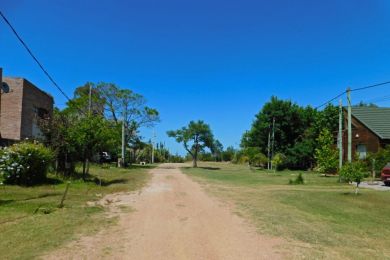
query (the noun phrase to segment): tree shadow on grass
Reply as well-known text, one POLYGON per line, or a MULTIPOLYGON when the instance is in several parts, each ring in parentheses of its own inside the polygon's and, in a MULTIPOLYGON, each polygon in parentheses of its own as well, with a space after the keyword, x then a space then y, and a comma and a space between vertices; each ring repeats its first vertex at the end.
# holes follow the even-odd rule
POLYGON ((60 192, 52 192, 50 193, 46 193, 38 194, 37 196, 29 197, 21 199, 14 199, 4 200, 0 200, 0 206, 2 206, 14 203, 20 202, 33 200, 50 197, 54 197, 62 195, 62 193, 60 192))
POLYGON ((198 168, 206 170, 219 170, 222 168, 216 167, 198 167, 198 168))
POLYGON ((221 168, 217 167, 198 167, 196 168, 187 166, 185 167, 181 167, 184 169, 197 169, 212 170, 221 170, 221 168))
POLYGON ((0 206, 1 206, 13 203, 14 202, 16 201, 14 200, 0 200, 0 206))
POLYGON ((122 168, 126 170, 135 169, 153 169, 157 167, 157 165, 144 165, 134 164, 130 164, 128 165, 124 168, 122 168))
POLYGON ((342 192, 341 194, 345 196, 361 196, 362 194, 360 191, 357 195, 355 192, 356 191, 352 191, 350 192, 342 192))
POLYGON ((96 185, 99 185, 105 187, 116 184, 124 184, 128 183, 128 179, 123 178, 119 179, 107 180, 95 178, 94 181, 96 185))

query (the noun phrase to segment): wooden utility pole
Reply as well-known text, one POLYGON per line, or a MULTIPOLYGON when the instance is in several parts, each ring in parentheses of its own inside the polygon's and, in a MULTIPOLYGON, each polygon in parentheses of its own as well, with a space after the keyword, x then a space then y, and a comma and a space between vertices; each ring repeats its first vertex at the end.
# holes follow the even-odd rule
POLYGON ((338 135, 339 141, 339 167, 341 170, 341 168, 343 164, 343 114, 342 99, 340 99, 339 102, 339 131, 338 135))
POLYGON ((270 170, 270 161, 271 145, 271 131, 270 126, 269 124, 269 128, 268 141, 268 158, 267 156, 268 160, 267 169, 270 170))
POLYGON ((274 151, 275 135, 275 119, 273 116, 272 130, 272 134, 271 149, 271 169, 273 168, 272 159, 274 155, 274 151))
POLYGON ((88 108, 89 116, 91 115, 92 99, 92 85, 93 84, 89 83, 89 104, 88 108))
POLYGON ((347 92, 348 110, 348 162, 352 162, 352 121, 352 114, 351 95, 351 89, 349 88, 347 88, 347 92))
POLYGON ((156 136, 155 130, 153 130, 153 135, 151 144, 152 146, 152 150, 151 163, 154 164, 154 143, 156 136))
MULTIPOLYGON (((339 125, 338 140, 339 158, 339 170, 341 170, 343 163, 343 129, 342 125, 343 121, 343 114, 342 99, 340 99, 339 102, 339 125)), ((341 177, 339 174, 339 181, 341 181, 341 177)))
POLYGON ((125 146, 126 140, 125 141, 126 132, 126 128, 127 110, 127 106, 128 105, 124 104, 123 118, 122 125, 122 138, 121 161, 121 167, 125 167, 125 152, 126 144, 125 146))

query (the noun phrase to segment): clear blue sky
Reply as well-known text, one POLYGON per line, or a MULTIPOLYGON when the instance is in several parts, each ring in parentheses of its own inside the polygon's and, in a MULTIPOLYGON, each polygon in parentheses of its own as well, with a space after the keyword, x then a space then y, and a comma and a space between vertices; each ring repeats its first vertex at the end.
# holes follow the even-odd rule
MULTIPOLYGON (((184 153, 183 148, 167 138, 165 134, 166 130, 179 128, 192 120, 202 119, 210 124, 216 136, 225 146, 238 145, 243 131, 249 129, 254 116, 271 95, 293 100, 302 105, 317 105, 336 95, 348 86, 359 87, 378 82, 390 80, 390 0, 329 0, 325 1, 299 0, 294 1, 228 0, 198 0, 194 1, 166 0, 113 1, 109 0, 84 1, 68 0, 0 0, 0 7, 47 69, 71 97, 75 87, 89 81, 100 81, 113 82, 142 94, 148 99, 149 105, 160 110, 162 122, 156 127, 158 140, 167 142, 172 152, 184 153)), ((0 66, 4 68, 4 74, 25 77, 55 97, 56 106, 63 107, 65 100, 46 78, 2 21, 0 25, 0 66)), ((354 93, 353 100, 357 102, 390 95, 390 86, 385 86, 372 90, 354 93)), ((142 130, 146 139, 151 136, 152 130, 142 130)), ((388 101, 377 105, 390 106, 388 101)))

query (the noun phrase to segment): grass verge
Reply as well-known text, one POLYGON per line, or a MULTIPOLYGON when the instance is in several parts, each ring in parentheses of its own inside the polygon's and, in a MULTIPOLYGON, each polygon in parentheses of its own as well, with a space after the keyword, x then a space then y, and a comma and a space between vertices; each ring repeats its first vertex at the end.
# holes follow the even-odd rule
POLYGON ((390 258, 390 249, 388 245, 390 241, 390 229, 386 228, 390 225, 390 209, 389 205, 390 197, 390 192, 377 191, 366 189, 361 189, 361 195, 353 195, 353 186, 338 183, 338 177, 322 177, 318 174, 310 172, 301 172, 305 180, 305 185, 289 185, 289 179, 295 179, 299 172, 286 171, 273 173, 257 170, 251 170, 244 166, 221 163, 202 163, 198 169, 185 168, 184 172, 203 184, 207 191, 223 199, 234 202, 236 206, 237 213, 255 224, 259 232, 281 237, 290 242, 288 248, 293 256, 297 258, 366 259, 379 259, 390 258))
POLYGON ((97 200, 109 193, 138 190, 149 180, 148 167, 140 167, 134 166, 128 169, 111 168, 103 169, 98 166, 92 166, 90 170, 91 174, 88 181, 77 180, 71 181, 64 208, 58 208, 66 183, 52 176, 53 184, 30 187, 23 187, 7 185, 0 187, 0 250, 2 259, 29 259, 38 257, 44 253, 66 243, 81 234, 90 234, 116 221, 104 217, 104 208, 87 206, 87 202, 97 200))

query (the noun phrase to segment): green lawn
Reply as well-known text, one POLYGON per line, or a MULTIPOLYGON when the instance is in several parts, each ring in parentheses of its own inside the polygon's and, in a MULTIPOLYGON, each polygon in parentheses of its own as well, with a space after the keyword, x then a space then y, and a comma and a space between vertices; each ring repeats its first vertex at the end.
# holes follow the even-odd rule
POLYGON ((7 185, 0 187, 0 254, 2 259, 29 259, 40 256, 45 252, 61 245, 81 234, 86 234, 100 230, 104 226, 116 221, 115 219, 108 219, 104 217, 104 208, 87 206, 87 202, 97 200, 106 194, 116 192, 137 190, 145 184, 150 177, 147 167, 133 167, 129 169, 120 169, 116 168, 104 169, 97 166, 92 166, 90 180, 85 182, 80 180, 71 181, 70 186, 64 209, 58 208, 66 183, 53 177, 53 184, 27 188, 7 185))
POLYGON ((184 172, 203 184, 207 191, 225 200, 234 202, 236 206, 236 213, 246 218, 256 225, 261 233, 282 237, 288 241, 285 249, 290 250, 292 256, 299 258, 307 257, 311 258, 352 259, 377 259, 390 258, 390 204, 390 192, 376 191, 361 188, 361 195, 354 195, 352 186, 345 184, 338 184, 338 177, 322 177, 318 174, 310 172, 303 172, 306 183, 302 185, 288 185, 289 179, 294 179, 299 172, 286 171, 274 173, 258 170, 251 170, 244 166, 221 163, 203 163, 199 169, 185 168, 184 172))

